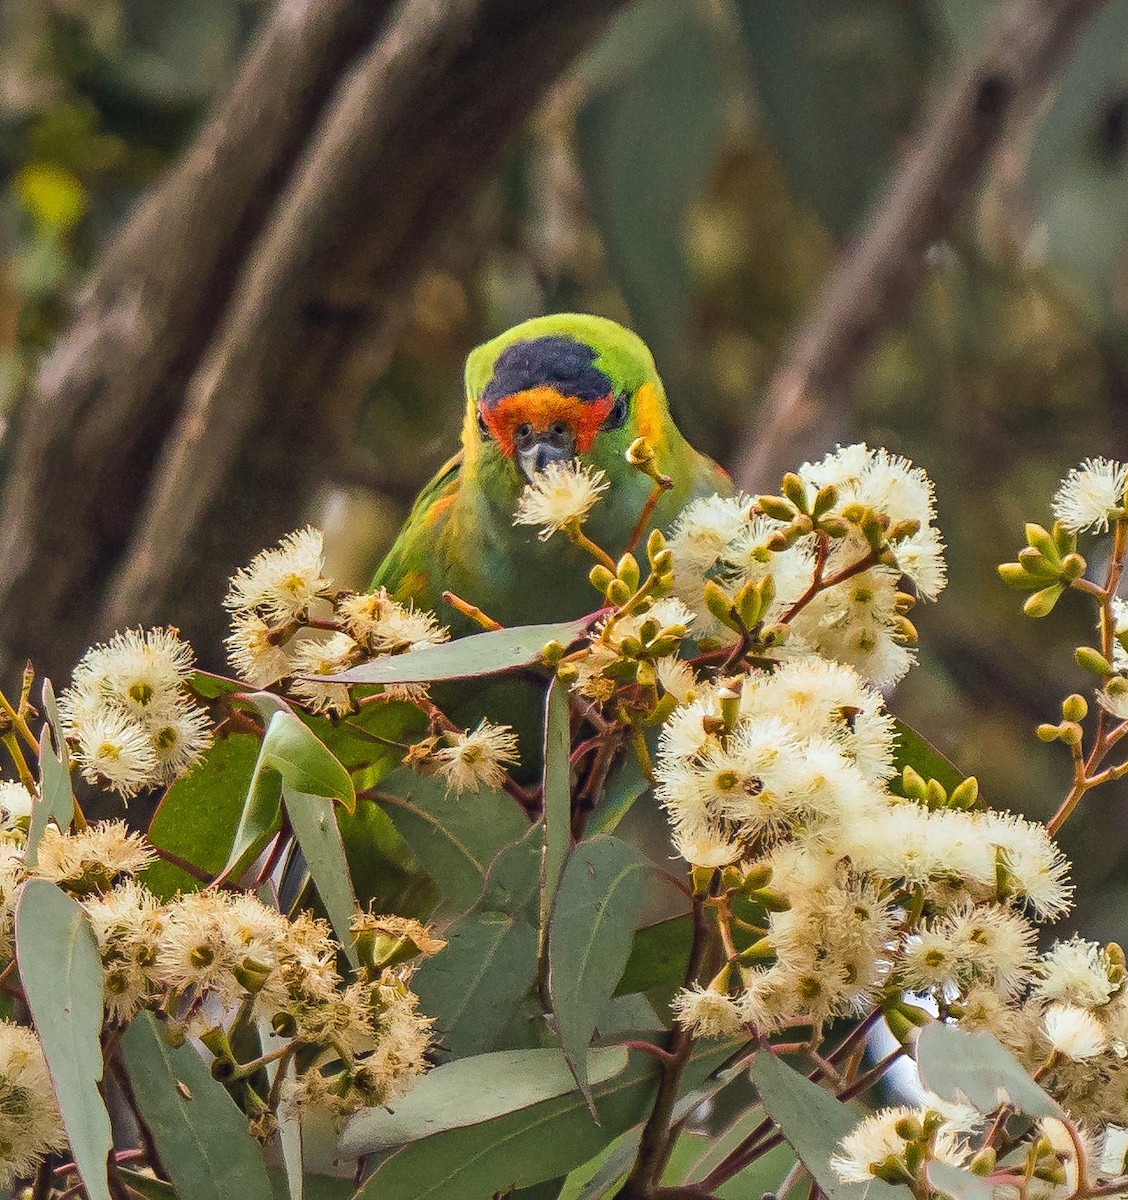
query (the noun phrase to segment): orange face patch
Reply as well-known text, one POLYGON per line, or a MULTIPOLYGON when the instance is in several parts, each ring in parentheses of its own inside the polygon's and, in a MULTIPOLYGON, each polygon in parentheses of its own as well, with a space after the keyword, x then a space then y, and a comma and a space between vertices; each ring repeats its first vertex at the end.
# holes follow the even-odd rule
POLYGON ((595 437, 613 407, 614 399, 610 393, 596 400, 585 402, 577 397, 564 395, 551 386, 542 385, 506 396, 491 407, 481 406, 480 411, 483 422, 506 456, 513 458, 515 430, 526 423, 536 431, 546 430, 557 421, 567 424, 573 430, 577 453, 590 452, 595 437))

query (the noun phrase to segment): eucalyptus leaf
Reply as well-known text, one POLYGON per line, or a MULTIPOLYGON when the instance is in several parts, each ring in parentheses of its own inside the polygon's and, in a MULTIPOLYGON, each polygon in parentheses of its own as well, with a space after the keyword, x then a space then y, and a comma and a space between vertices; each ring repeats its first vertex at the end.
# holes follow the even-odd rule
POLYGON ((917 1048, 917 1065, 923 1085, 946 1100, 970 1104, 981 1112, 991 1112, 1002 1103, 1010 1103, 1020 1112, 1032 1117, 1050 1117, 1061 1119, 1066 1115, 1061 1108, 1030 1076, 1012 1055, 987 1032, 972 1033, 939 1023, 934 1023, 921 1030, 917 1048))
POLYGON ((857 1126, 859 1118, 832 1094, 797 1072, 768 1050, 764 1049, 755 1054, 750 1075, 760 1095, 764 1107, 828 1200, 910 1200, 911 1194, 906 1188, 885 1183, 876 1179, 864 1184, 844 1184, 828 1164, 842 1138, 857 1126))
POLYGON ((96 940, 83 908, 47 880, 31 879, 23 885, 15 910, 15 945, 20 976, 29 1010, 42 1044, 72 1153, 90 1200, 110 1200, 106 1162, 112 1143, 109 1118, 98 1087, 104 1071, 100 1038, 103 1016, 103 971, 96 940))
POLYGON ((191 1043, 170 1047, 154 1014, 145 1011, 136 1016, 122 1038, 121 1052, 139 1108, 153 1136, 162 1161, 180 1197, 207 1197, 211 1200, 274 1200, 259 1145, 248 1131, 246 1119, 222 1085, 212 1078, 209 1068, 191 1043))
POLYGON ((961 1168, 937 1161, 930 1161, 927 1166, 928 1181, 940 1192, 956 1200, 991 1200, 995 1193, 991 1184, 982 1177, 961 1168))
POLYGON ((583 618, 570 622, 516 627, 486 632, 397 655, 382 657, 335 674, 316 678, 320 681, 353 684, 430 683, 445 680, 473 678, 494 674, 537 663, 546 644, 555 641, 567 646, 582 636, 595 618, 583 618))
MULTIPOLYGON (((257 736, 239 733, 218 737, 206 751, 201 762, 168 788, 151 822, 148 835, 152 845, 197 866, 209 876, 218 876, 227 863, 256 765, 261 742, 257 736)), ((203 887, 202 881, 168 861, 157 861, 144 872, 143 881, 161 900, 168 900, 178 892, 187 892, 203 887)))
MULTIPOLYGON (((450 1130, 407 1144, 384 1159, 357 1194, 357 1200, 485 1200, 511 1187, 527 1187, 565 1174, 590 1159, 614 1138, 643 1119, 652 1104, 658 1072, 653 1061, 636 1059, 623 1072, 591 1087, 600 1124, 594 1124, 586 1102, 577 1090, 506 1114, 480 1124, 450 1130)), ((730 1056, 737 1043, 695 1045, 682 1077, 686 1092, 695 1088, 730 1056)), ((475 1061, 451 1064, 451 1068, 475 1061)))
POLYGON ((642 854, 626 843, 604 834, 579 844, 571 854, 560 881, 550 923, 548 942, 549 990, 563 1049, 584 1095, 590 1097, 586 1075, 586 1052, 600 1015, 613 994, 630 954, 634 927, 643 904, 648 875, 653 866, 642 854))
POLYGON ((326 913, 351 965, 357 968, 359 961, 350 928, 358 907, 332 800, 327 797, 298 792, 283 784, 283 801, 290 824, 326 913))
POLYGON ((465 912, 482 893, 490 865, 501 850, 527 833, 529 822, 513 799, 505 793, 486 788, 459 796, 448 792, 443 782, 402 768, 384 778, 373 795, 424 868, 454 907, 465 912))
POLYGON ((554 681, 547 691, 546 706, 543 788, 544 836, 543 875, 541 889, 541 938, 547 938, 549 917, 559 881, 571 844, 571 765, 570 709, 567 689, 554 681))
POLYGON ((447 946, 441 953, 424 961, 411 982, 423 1011, 436 1018, 436 1032, 443 1046, 457 1059, 491 1050, 517 1010, 518 1004, 535 981, 538 943, 536 930, 523 918, 498 912, 473 911, 456 921, 446 932, 447 946))
MULTIPOLYGON (((389 1107, 362 1110, 350 1119, 341 1137, 340 1152, 349 1158, 380 1152, 461 1127, 481 1124, 575 1091, 575 1081, 561 1052, 554 1049, 530 1049, 484 1054, 441 1065, 426 1074, 412 1090, 389 1107)), ((623 1046, 593 1049, 588 1070, 595 1085, 619 1076, 627 1066, 627 1051, 623 1046)))
POLYGON ((690 914, 682 914, 642 928, 635 933, 627 962, 615 990, 616 996, 647 991, 660 987, 675 989, 683 983, 688 965, 693 935, 693 922, 690 914))
POLYGON ((69 829, 74 813, 74 801, 69 772, 64 761, 58 757, 52 745, 49 729, 45 724, 40 734, 39 757, 40 770, 39 789, 40 796, 33 803, 24 860, 30 867, 38 864, 38 846, 44 832, 52 820, 62 829, 69 829))

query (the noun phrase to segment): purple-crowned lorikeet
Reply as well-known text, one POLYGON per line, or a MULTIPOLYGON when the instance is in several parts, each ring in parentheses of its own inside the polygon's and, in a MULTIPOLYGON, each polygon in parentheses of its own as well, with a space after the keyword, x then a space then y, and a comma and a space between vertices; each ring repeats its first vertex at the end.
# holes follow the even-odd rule
POLYGON ((700 496, 733 491, 727 475, 682 436, 671 418, 664 389, 650 351, 638 336, 607 318, 578 314, 558 314, 527 320, 472 351, 466 365, 466 408, 460 452, 448 461, 418 497, 405 525, 374 578, 373 587, 385 587, 398 599, 436 612, 456 636, 481 630, 441 601, 447 589, 505 626, 569 620, 594 610, 600 599, 588 581, 592 558, 561 536, 542 542, 533 528, 513 525, 515 512, 524 486, 549 463, 575 459, 605 473, 609 486, 592 512, 584 531, 615 559, 625 550, 654 485, 650 478, 625 460, 627 448, 642 436, 654 451, 656 467, 673 481, 654 510, 651 527, 666 529, 686 504, 700 496))

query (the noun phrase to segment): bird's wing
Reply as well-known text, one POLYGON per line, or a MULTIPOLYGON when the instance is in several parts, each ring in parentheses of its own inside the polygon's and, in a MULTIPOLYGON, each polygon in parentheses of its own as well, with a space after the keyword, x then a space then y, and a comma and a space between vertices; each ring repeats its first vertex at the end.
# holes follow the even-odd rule
POLYGON ((372 589, 384 587, 398 599, 421 601, 428 593, 425 563, 433 560, 436 535, 458 491, 463 457, 461 450, 448 460, 419 494, 402 528, 373 578, 372 589))

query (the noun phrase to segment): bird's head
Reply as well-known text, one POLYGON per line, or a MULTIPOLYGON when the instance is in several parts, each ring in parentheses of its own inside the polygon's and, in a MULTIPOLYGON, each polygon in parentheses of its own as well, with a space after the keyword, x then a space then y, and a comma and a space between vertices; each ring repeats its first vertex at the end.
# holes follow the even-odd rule
POLYGON ((559 314, 526 321, 472 351, 466 366, 467 412, 462 441, 468 458, 499 457, 512 466, 515 482, 525 483, 550 463, 579 457, 604 468, 622 460, 623 451, 640 435, 657 448, 667 435, 669 416, 663 389, 652 357, 643 340, 610 319, 580 314, 559 314))

